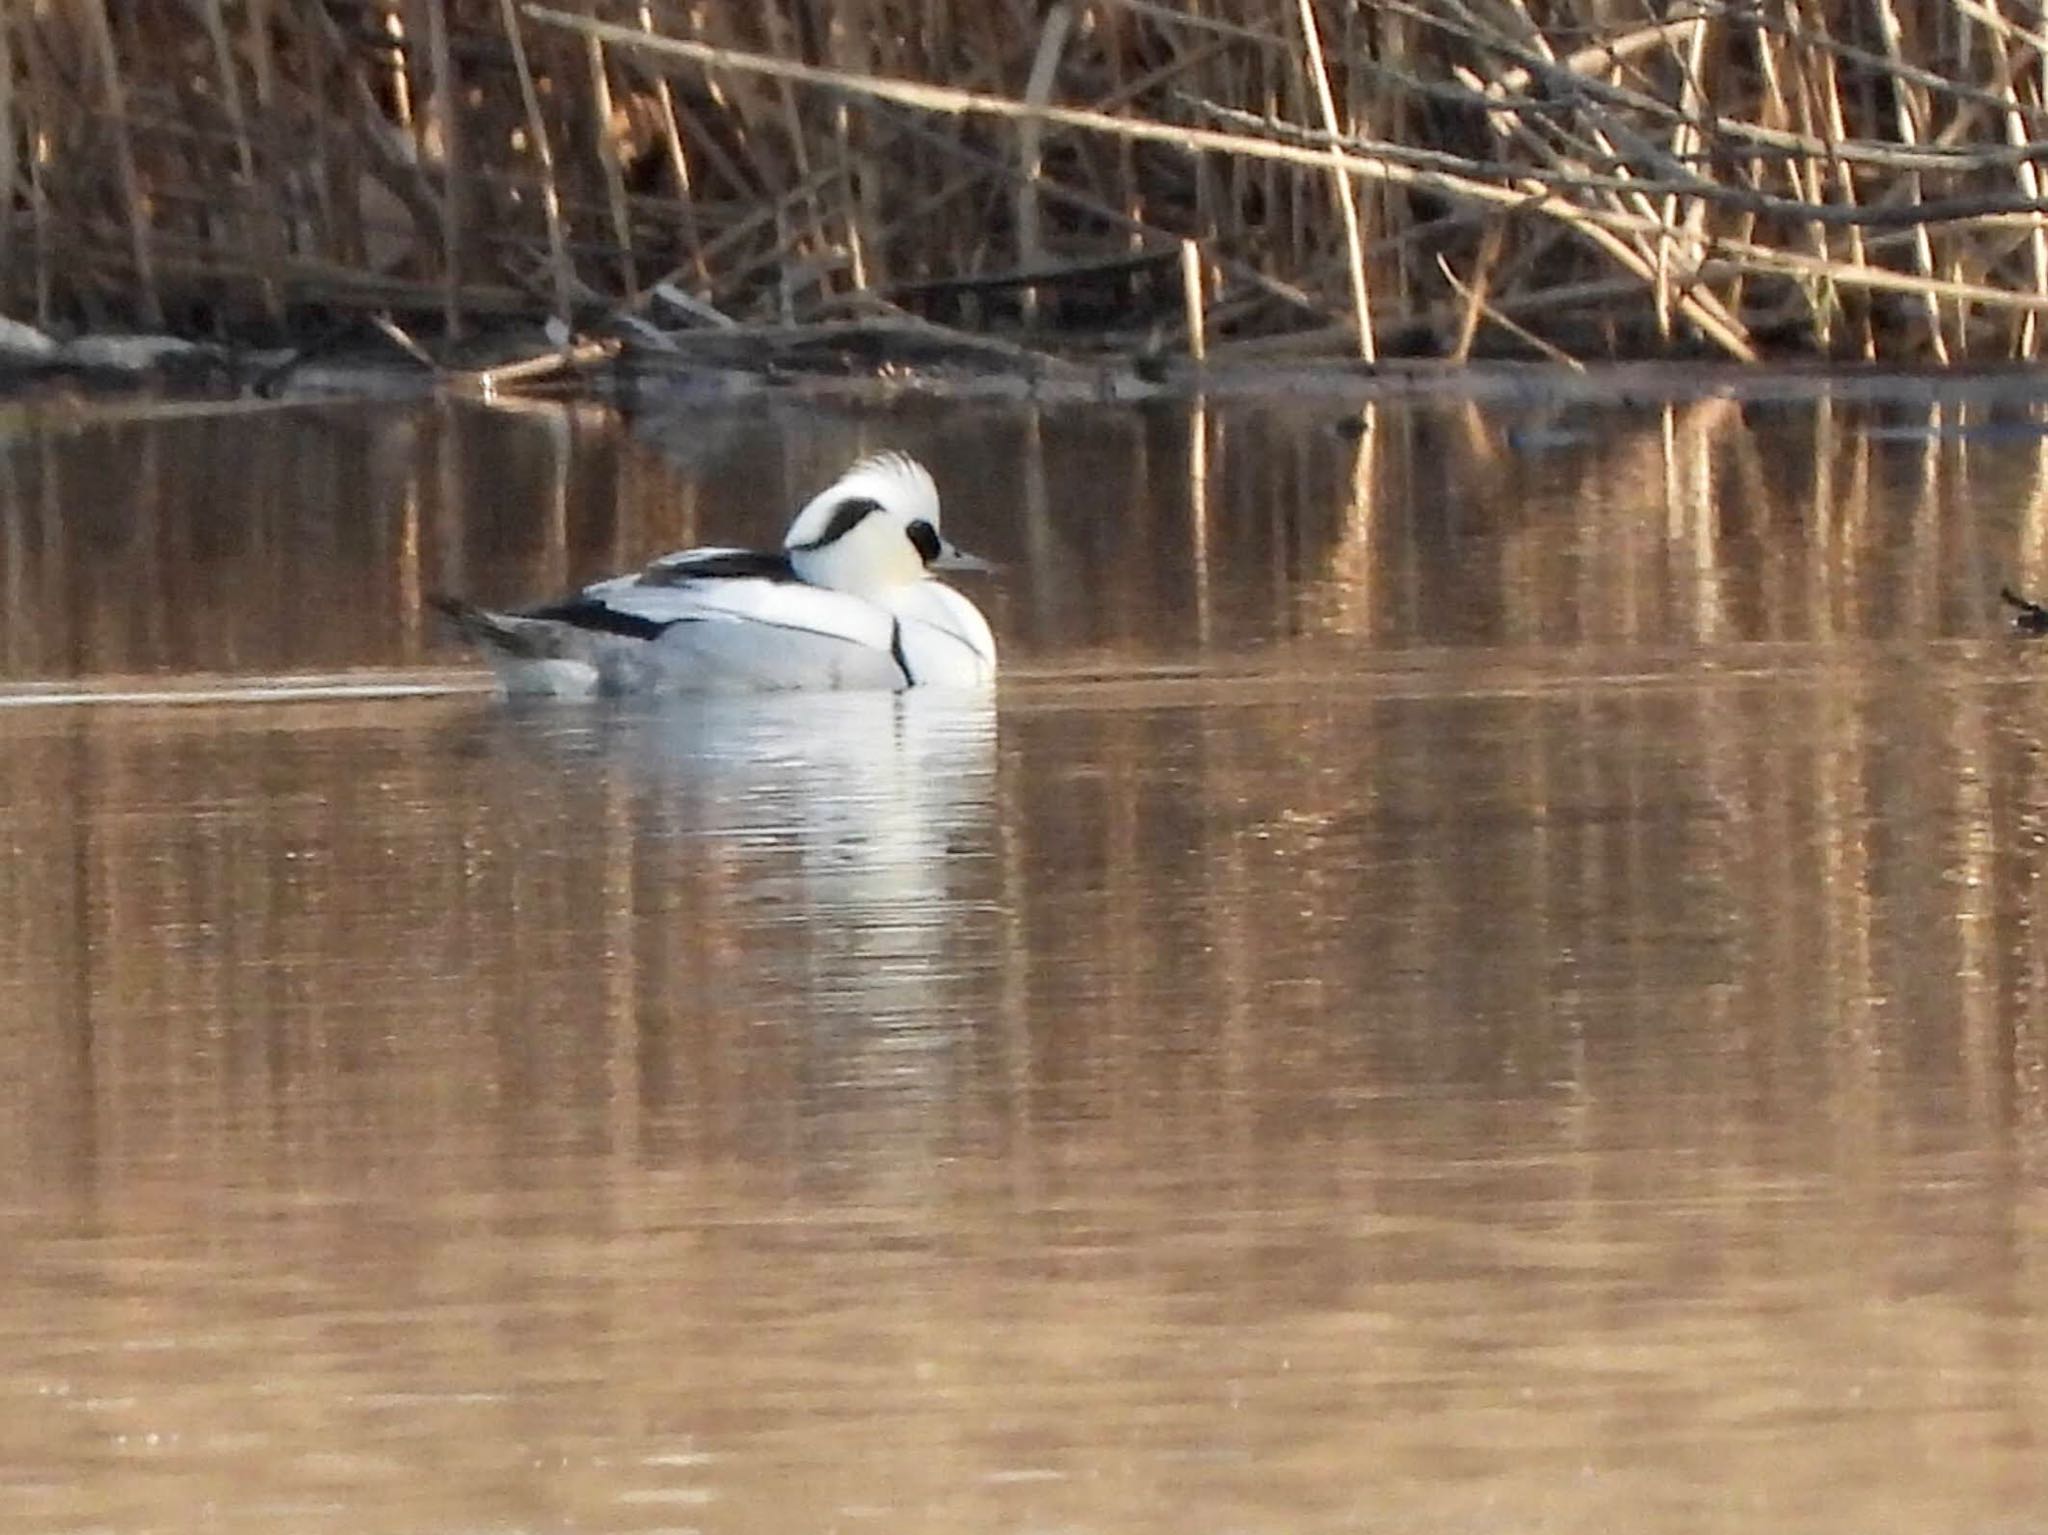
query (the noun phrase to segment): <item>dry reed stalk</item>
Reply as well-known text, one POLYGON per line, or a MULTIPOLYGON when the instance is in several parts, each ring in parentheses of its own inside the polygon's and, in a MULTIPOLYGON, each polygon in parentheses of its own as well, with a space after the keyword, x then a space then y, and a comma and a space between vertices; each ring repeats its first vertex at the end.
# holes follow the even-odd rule
POLYGON ((15 206, 17 201, 18 160, 13 148, 19 141, 16 124, 13 19, 11 12, 0 10, 0 313, 13 299, 15 206))
POLYGON ((793 281, 791 271, 792 243, 789 218, 785 204, 778 202, 774 208, 775 245, 774 258, 775 291, 778 318, 786 325, 794 325, 796 318, 793 281))
POLYGON ((1358 333, 1357 351, 1364 362, 1371 363, 1377 360, 1370 296, 1364 262, 1363 242, 1352 176, 1342 163, 1340 152, 1334 147, 1343 131, 1337 115, 1329 73, 1311 0, 1296 0, 1305 53, 1305 68, 1325 131, 1332 138, 1332 176, 1344 234, 1353 313, 1358 333))
MULTIPOLYGON (((1662 208, 1663 220, 1672 233, 1658 244, 1656 305, 1660 335, 1668 336, 1670 319, 1669 292, 1671 253, 1681 243, 1688 268, 1696 270, 1705 248, 1703 237, 1706 203, 1695 197, 1684 201, 1684 217, 1680 218, 1681 196, 1675 192, 1665 195, 1662 208)), ((1687 165, 1705 142, 1698 124, 1707 98, 1700 79, 1709 22, 1703 17, 1693 23, 1678 61, 1681 72, 1679 107, 1681 119, 1673 131, 1671 150, 1673 159, 1681 166, 1687 165)))
POLYGON ((499 0, 502 25, 516 71, 531 151, 535 159, 548 240, 550 264, 554 288, 554 313, 567 324, 573 316, 575 284, 564 228, 553 154, 531 67, 521 35, 515 0, 499 0))
POLYGON ((25 66, 24 129, 32 233, 35 250, 35 294, 34 311, 37 325, 46 330, 51 326, 57 264, 57 235, 50 194, 51 131, 45 115, 52 107, 52 89, 45 52, 31 32, 24 31, 19 40, 25 66))
POLYGON ((127 90, 104 0, 84 0, 81 9, 91 34, 101 74, 101 90, 114 135, 116 167, 128 220, 142 322, 153 329, 162 329, 164 317, 152 261, 150 216, 137 166, 127 112, 127 90))
MULTIPOLYGON (((1615 37, 1605 38, 1550 61, 1569 75, 1586 75, 1595 69, 1616 67, 1640 55, 1668 46, 1671 41, 1695 29, 1702 18, 1698 15, 1689 14, 1640 27, 1615 37)), ((1514 96, 1526 90, 1535 78, 1534 66, 1526 64, 1509 69, 1495 79, 1503 94, 1514 96)))
POLYGON ((1459 281, 1445 259, 1439 254, 1438 263, 1442 277, 1455 293, 1466 300, 1474 313, 1479 314, 1532 347, 1547 359, 1575 372, 1584 373, 1587 369, 1578 359, 1519 324, 1491 304, 1483 293, 1459 281))
MULTIPOLYGON (((1028 116, 1019 124, 1017 136, 1018 173, 1013 197, 1018 265, 1029 271, 1045 264, 1040 222, 1040 182, 1042 178, 1042 119, 1028 116)), ((1048 101, 1074 17, 1073 8, 1062 0, 1046 10, 1022 100, 1029 106, 1042 106, 1048 101)), ((1038 294, 1029 287, 1020 294, 1020 314, 1027 330, 1035 327, 1038 317, 1038 294)))
POLYGON ((408 55, 406 30, 399 0, 381 0, 378 28, 388 40, 390 59, 388 67, 389 83, 393 104, 393 117, 397 126, 409 136, 413 133, 413 108, 411 88, 406 62, 408 55))
MULTIPOLYGON (((1584 123, 1585 137, 1592 150, 1624 183, 1635 180, 1635 173, 1615 146, 1616 120, 1601 107, 1633 100, 1635 94, 1614 88, 1600 91, 1597 76, 1569 68, 1558 56, 1524 0, 1504 0, 1507 13, 1521 23, 1523 37, 1519 42, 1481 27, 1461 0, 1439 0, 1448 10, 1464 18, 1468 29, 1498 46, 1527 57, 1551 90, 1574 97, 1576 114, 1584 123)), ((1567 155, 1550 144, 1538 127, 1562 137, 1564 129, 1561 119, 1547 118, 1530 124, 1515 118, 1515 129, 1543 155, 1577 175, 1585 170, 1577 155, 1567 155)), ((1637 242, 1644 254, 1667 243, 1663 224, 1648 194, 1626 184, 1612 193, 1614 207, 1632 206, 1638 215, 1658 227, 1655 239, 1637 242)), ((1497 85, 1486 86, 1487 95, 1501 96, 1497 85)))
POLYGON ((584 342, 531 358, 486 369, 444 374, 450 388, 462 393, 479 395, 488 399, 509 386, 534 383, 611 359, 621 350, 621 344, 616 338, 603 338, 584 342))
POLYGON ((341 180, 334 163, 342 113, 335 108, 329 93, 331 72, 318 57, 318 32, 300 9, 287 3, 273 12, 287 66, 282 78, 280 94, 301 97, 302 118, 311 132, 296 177, 288 171, 283 183, 288 245, 334 251, 343 262, 356 263, 359 254, 347 248, 348 235, 335 206, 335 193, 341 180), (304 80, 294 80, 289 65, 303 51, 319 61, 304 72, 304 80))
POLYGON ((1085 38, 1045 51, 1042 18, 956 0, 777 0, 771 12, 612 0, 632 44, 596 29, 597 0, 558 6, 587 25, 548 45, 505 0, 359 0, 346 7, 189 0, 190 43, 155 49, 157 11, 99 1, 128 90, 119 120, 85 117, 107 76, 82 0, 9 29, 14 198, 27 212, 7 233, 19 273, 32 229, 58 306, 89 323, 138 313, 137 208, 162 303, 258 306, 385 305, 416 315, 421 280, 438 286, 445 327, 500 309, 538 241, 464 213, 465 201, 555 199, 545 256, 561 304, 630 297, 653 261, 733 313, 808 315, 894 258, 904 277, 981 274, 1045 302, 1042 284, 1124 246, 1173 258, 1191 233, 1217 286, 1202 307, 1209 352, 1327 311, 1303 290, 1362 279, 1380 339, 1427 324, 1469 356, 1487 305, 1554 343, 1584 324, 1540 299, 1628 275, 1639 297, 1607 301, 1623 345, 1650 346, 1675 321, 1732 355, 1754 354, 1745 322, 1826 350, 1847 316, 1868 356, 1920 333, 1878 331, 1873 293, 1904 293, 1938 319, 1933 340, 1958 359, 1994 325, 2017 352, 2040 354, 2048 256, 2035 125, 2043 88, 2039 24, 1989 0, 1889 0, 1890 41, 1873 10, 1794 0, 1753 12, 1707 0, 1648 19, 1603 13, 1586 0, 1387 0, 1369 12, 1296 0, 1097 0, 1085 38), (431 253, 397 284, 365 269, 360 245, 380 237, 363 191, 402 203, 431 253), (616 99, 664 186, 635 194, 605 119, 622 64, 642 94, 616 99), (663 17, 729 54, 678 61, 648 47, 663 17), (1332 245, 1333 175, 1351 191, 1358 241, 1332 245), (129 137, 139 202, 118 175, 116 121, 129 137), (1028 83, 1036 49, 1058 54, 1057 87, 1028 83), (633 251, 649 230, 676 231, 674 249, 633 251), (1058 127, 1057 152, 1019 153, 1058 127), (523 43, 531 92, 513 89, 523 43), (197 89, 213 108, 175 111, 197 89))
MULTIPOLYGON (((682 207, 680 223, 686 245, 692 254, 691 268, 699 288, 708 288, 709 278, 702 251, 702 235, 697 221, 691 163, 678 120, 672 88, 667 76, 657 72, 652 75, 662 142, 682 207)), ((655 35, 651 8, 646 0, 640 0, 636 13, 640 30, 649 35, 655 35)))
MULTIPOLYGON (((1894 0, 1873 0, 1875 15, 1887 56, 1902 76, 1893 83, 1896 130, 1900 141, 1910 147, 1919 141, 1929 105, 1924 92, 1917 91, 1902 77, 1906 61, 1902 27, 1894 0)), ((1930 332, 1930 343, 1937 361, 1944 366, 1951 362, 1939 299, 1930 293, 1922 297, 1930 332)), ((1924 226, 1920 226, 1912 246, 1916 265, 1922 276, 1933 277, 1935 267, 1933 248, 1924 226)), ((1910 204, 1921 202, 1921 175, 1916 171, 1905 173, 1902 184, 1905 199, 1910 204)))
POLYGON ((450 342, 461 339, 465 323, 460 299, 463 277, 463 191, 468 160, 460 113, 461 91, 453 66, 445 0, 422 0, 426 13, 427 50, 433 81, 429 102, 431 118, 429 128, 438 146, 440 184, 435 206, 440 242, 443 332, 450 342))
MULTIPOLYGON (((1391 80, 1386 88, 1375 92, 1368 68, 1353 70, 1353 123, 1369 114, 1377 138, 1392 142, 1430 142, 1436 131, 1429 119, 1427 100, 1408 79, 1391 80)), ((1370 18, 1381 35, 1369 55, 1363 42, 1354 51, 1358 57, 1376 62, 1410 57, 1418 48, 1413 20, 1397 13, 1370 18)), ((1403 308, 1412 307, 1426 288, 1433 286, 1431 265, 1419 243, 1403 242, 1394 257, 1394 271, 1403 308)), ((1419 228, 1431 221, 1404 189, 1381 188, 1376 229, 1403 232, 1419 228)), ((1354 8, 1347 14, 1347 27, 1363 27, 1370 14, 1354 8)), ((1372 247, 1367 248, 1368 263, 1373 259, 1372 247)))
POLYGON ((440 371, 439 365, 425 349, 387 313, 378 313, 370 316, 371 324, 405 354, 436 374, 440 371))
MULTIPOLYGON (((1135 246, 1168 242, 1175 238, 1167 232, 1091 196, 1055 182, 1048 182, 1043 189, 1046 200, 1125 231, 1135 246)), ((1208 258, 1221 274, 1283 304, 1293 313, 1320 317, 1322 310, 1308 293, 1245 262, 1212 250, 1208 258)), ((925 127, 918 117, 907 117, 902 124, 906 135, 940 148, 945 155, 999 176, 1009 171, 1008 161, 925 127)))
POLYGON ((1955 14, 1978 22, 1989 32, 2006 40, 2013 46, 2048 54, 2048 32, 2026 26, 2008 17, 2000 10, 1996 0, 1948 0, 1955 14))
POLYGON ((1840 285, 1897 293, 1923 299, 1946 299, 1997 310, 2048 312, 2048 295, 1950 279, 1925 277, 1871 265, 1820 260, 1769 247, 1723 245, 1703 263, 1702 274, 1717 277, 1732 277, 1738 271, 1828 279, 1840 285))
MULTIPOLYGON (((2015 76, 2016 62, 2007 41, 2017 29, 2008 28, 1995 0, 1986 0, 1984 7, 1970 6, 1968 11, 1984 22, 1988 44, 1998 73, 2012 93, 2011 105, 2002 116, 2006 142, 2017 149, 2026 145, 2029 136, 2026 115, 2020 103, 2015 76)), ((2037 213, 2027 237, 2030 270, 2035 293, 2048 295, 2048 228, 2037 213)), ((2037 360, 2040 350, 2038 317, 2031 311, 2022 315, 2012 346, 2012 354, 2023 360, 2037 360)), ((2030 157, 2018 160, 2012 169, 2023 196, 2038 203, 2042 199, 2043 186, 2038 163, 2030 157)))
MULTIPOLYGON (((765 230, 773 232, 773 244, 757 256, 729 270, 707 285, 707 291, 716 296, 739 290, 761 274, 786 267, 792 258, 789 218, 798 204, 816 199, 823 187, 842 176, 842 168, 835 165, 820 171, 748 211, 729 228, 702 247, 701 259, 708 268, 765 230)), ((681 274, 679 270, 663 280, 672 280, 681 274)))
POLYGON ((1543 184, 1496 185, 1444 170, 1422 168, 1372 154, 1309 147, 1252 136, 1065 107, 1028 107, 1012 99, 907 80, 856 76, 737 49, 671 38, 651 38, 528 1, 525 12, 539 22, 574 32, 589 31, 618 46, 637 47, 654 55, 852 93, 936 114, 1018 120, 1028 116, 1129 141, 1157 143, 1191 153, 1208 151, 1327 171, 1334 161, 1354 177, 1422 188, 1451 199, 1558 218, 1575 229, 1641 237, 1655 234, 1663 227, 1658 220, 1580 206, 1562 198, 1543 184))
MULTIPOLYGON (((1543 179, 1545 184, 1583 188, 1589 175, 1584 166, 1564 156, 1537 127, 1501 105, 1504 95, 1496 82, 1488 82, 1461 66, 1453 72, 1486 107, 1487 119, 1503 157, 1511 141, 1526 144, 1551 171, 1543 179)), ((1660 309, 1668 303, 1668 292, 1647 252, 1664 250, 1665 225, 1654 217, 1639 188, 1629 187, 1640 210, 1651 215, 1643 226, 1653 233, 1626 240, 1617 233, 1595 235, 1592 224, 1586 226, 1586 238, 1645 281, 1660 309)), ((1609 195, 1601 200, 1600 211, 1612 210, 1626 217, 1620 193, 1624 190, 1619 185, 1600 188, 1609 195)), ((1597 141, 1594 149, 1612 163, 1616 159, 1612 148, 1603 138, 1597 141)), ((1593 208, 1582 202, 1569 202, 1582 220, 1596 216, 1593 208)), ((1556 67, 1546 45, 1542 64, 1546 75, 1556 67)), ((1708 316, 1706 328, 1720 324, 1718 316, 1708 316)), ((1660 335, 1669 336, 1667 323, 1660 327, 1660 335)), ((1737 334, 1740 328, 1731 323, 1727 332, 1737 334)))
MULTIPOLYGON (((855 149, 851 107, 843 98, 833 104, 832 133, 842 183, 848 191, 841 211, 853 291, 864 294, 872 284, 866 224, 873 209, 875 173, 864 174, 863 158, 855 149)), ((866 44, 869 30, 865 0, 848 0, 834 8, 828 23, 829 44, 834 65, 865 71, 870 55, 866 44)))
MULTIPOLYGON (((1632 178, 1626 185, 1603 186, 1610 194, 1605 207, 1592 207, 1563 196, 1532 207, 1569 225, 1626 270, 1638 276, 1662 304, 1670 302, 1668 287, 1660 287, 1657 266, 1651 253, 1665 249, 1669 230, 1647 202, 1648 191, 1632 178), (1623 192, 1644 212, 1632 216, 1621 205, 1623 192)), ((1739 360, 1753 361, 1757 354, 1739 319, 1726 311, 1717 298, 1688 284, 1675 301, 1701 333, 1739 360)), ((1566 174, 1558 178, 1523 178, 1525 185, 1570 187, 1594 180, 1583 167, 1566 159, 1518 117, 1494 104, 1488 114, 1499 135, 1518 138, 1566 174)), ((1481 98, 1492 103, 1499 100, 1497 89, 1465 71, 1459 71, 1481 98)), ((1617 158, 1605 133, 1595 130, 1595 148, 1610 160, 1617 158)))
MULTIPOLYGON (((811 181, 814 171, 809 148, 809 141, 791 82, 778 79, 776 86, 785 140, 797 182, 821 186, 811 181)), ((780 8, 780 0, 771 0, 761 11, 771 48, 780 56, 796 57, 799 51, 792 43, 789 26, 780 8)), ((808 232, 810 249, 822 260, 830 247, 821 201, 815 193, 804 200, 809 215, 808 232)), ((802 238, 792 239, 786 220, 778 225, 783 274, 786 284, 793 256, 802 248, 802 238)))
MULTIPOLYGON (((1781 54, 1784 45, 1780 39, 1757 31, 1753 36, 1762 93, 1760 111, 1772 121, 1767 125, 1783 129, 1797 119, 1785 85, 1781 54)), ((1811 160, 1787 159, 1781 165, 1794 200, 1811 203, 1819 200, 1818 172, 1811 160)), ((1813 302, 1811 295, 1805 295, 1817 342, 1824 351, 1833 312, 1832 304, 1813 302)), ((1772 162, 1757 154, 1753 144, 1746 162, 1751 183, 1760 193, 1770 181, 1766 169, 1772 162)), ((1810 241, 1817 255, 1826 255, 1826 236, 1820 225, 1803 220, 1794 227, 1810 241)), ((1732 311, 1741 313, 1746 277, 1738 277, 1731 286, 1728 303, 1732 311)), ((1745 240, 1754 231, 1753 219, 1743 232, 1745 240)))
POLYGON ((614 110, 603 44, 595 38, 584 39, 592 102, 591 118, 596 141, 595 150, 601 169, 625 301, 630 304, 637 297, 638 285, 633 253, 633 234, 614 124, 614 110))
POLYGON ((1199 247, 1194 240, 1182 240, 1180 247, 1180 266, 1185 323, 1190 357, 1198 364, 1205 363, 1207 355, 1203 266, 1199 247))
MULTIPOLYGON (((947 326, 909 313, 873 293, 854 293, 826 301, 818 307, 823 318, 799 325, 755 328, 752 335, 774 334, 786 342, 802 345, 823 341, 879 338, 937 342, 956 352, 982 354, 1035 374, 1073 378, 1085 375, 1086 369, 1067 359, 1004 338, 947 326), (829 317, 851 310, 861 317, 844 323, 829 317)), ((734 333, 747 334, 746 327, 734 327, 734 333)))
MULTIPOLYGON (((1910 207, 1879 205, 1852 207, 1782 197, 1717 183, 1681 169, 1660 177, 1606 173, 1537 144, 1553 163, 1541 167, 1502 159, 1475 159, 1444 151, 1419 149, 1370 140, 1346 139, 1339 147, 1354 155, 1499 191, 1501 182, 1516 183, 1579 199, 1590 193, 1625 193, 1636 199, 1670 195, 1793 222, 1899 229, 1909 234, 1915 226, 1953 225, 2008 216, 2021 226, 2035 211, 2025 198, 2004 193, 1923 201, 1910 207)), ((1266 130, 1273 136, 1256 140, 1328 149, 1327 134, 1269 121, 1239 110, 1207 103, 1206 111, 1219 119, 1266 130)), ((1605 213, 1613 201, 1577 203, 1583 212, 1619 232, 1641 231, 1647 238, 1668 230, 1660 214, 1605 213)), ((1992 161, 1979 156, 1944 167, 1950 171, 1992 169, 1992 161)))
MULTIPOLYGON (((1818 133, 1824 145, 1840 144, 1849 138, 1834 54, 1824 52, 1804 72, 1817 109, 1818 133)), ((1838 152, 1826 150, 1826 157, 1838 202, 1852 207, 1859 201, 1848 160, 1838 152)), ((1860 353, 1865 360, 1874 360, 1877 354, 1875 324, 1868 303, 1859 308, 1860 353)), ((1861 272, 1869 267, 1861 230, 1853 224, 1848 227, 1849 271, 1861 272)), ((1829 257, 1825 264, 1831 279, 1838 288, 1840 271, 1829 257)), ((1825 16, 1815 16, 1815 27, 1825 28, 1825 16)))
MULTIPOLYGON (((1447 356, 1455 364, 1462 364, 1469 360, 1471 348, 1476 337, 1495 266, 1505 240, 1505 221, 1493 220, 1484 230, 1456 339, 1447 356)), ((1438 257, 1446 278, 1456 290, 1458 286, 1440 252, 1438 257)))
MULTIPOLYGON (((258 168, 239 76, 222 11, 222 0, 204 0, 201 13, 213 54, 222 102, 234 141, 243 190, 251 200, 262 196, 258 168)), ((272 267, 275 250, 274 232, 269 218, 259 209, 255 216, 240 223, 261 267, 272 267)), ((285 318, 283 295, 273 270, 264 270, 258 281, 263 310, 273 324, 282 325, 285 318)))
MULTIPOLYGON (((2048 49, 2036 52, 2036 65, 2034 75, 2034 104, 2037 110, 2048 105, 2048 49)), ((2036 293, 2048 294, 2048 259, 2039 259, 2035 267, 2036 293)), ((2023 181, 2023 189, 2036 196, 2042 195, 2043 178, 2039 169, 2031 170, 2031 181, 2023 181)), ((2039 255, 2044 236, 2041 228, 2037 226, 2030 234, 2030 248, 2032 253, 2039 255)), ((2039 348, 2028 349, 2026 355, 2029 361, 2039 358, 2039 348)), ((2030 159, 2027 163, 2031 166, 2035 163, 2030 159)))
MULTIPOLYGON (((1111 200, 1118 206, 1135 214, 1142 204, 1134 144, 1127 141, 1112 141, 1116 164, 1115 195, 1111 200)), ((1125 18, 1113 14, 1103 18, 1103 52, 1109 69, 1112 95, 1127 89, 1129 79, 1126 69, 1130 51, 1118 45, 1125 30, 1125 18)), ((1126 239, 1129 249, 1137 250, 1137 238, 1134 234, 1126 239)))

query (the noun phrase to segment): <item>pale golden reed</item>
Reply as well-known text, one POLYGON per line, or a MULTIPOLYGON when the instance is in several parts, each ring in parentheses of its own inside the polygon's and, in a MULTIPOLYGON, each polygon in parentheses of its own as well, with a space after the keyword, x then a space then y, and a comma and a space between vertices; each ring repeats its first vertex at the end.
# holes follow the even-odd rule
POLYGON ((0 14, 0 308, 44 324, 250 335, 387 312, 412 332, 456 336, 512 318, 599 327, 626 311, 660 323, 916 321, 1025 340, 1037 351, 1190 351, 1197 330, 1216 362, 1287 346, 1295 355, 1814 356, 1940 363, 2038 357, 2048 283, 2040 162, 2048 152, 2048 36, 1999 0, 1890 0, 1851 9, 1812 0, 1610 8, 1587 1, 1071 0, 1039 8, 950 0, 771 0, 757 8, 672 0, 192 0, 185 5, 36 0, 0 14))

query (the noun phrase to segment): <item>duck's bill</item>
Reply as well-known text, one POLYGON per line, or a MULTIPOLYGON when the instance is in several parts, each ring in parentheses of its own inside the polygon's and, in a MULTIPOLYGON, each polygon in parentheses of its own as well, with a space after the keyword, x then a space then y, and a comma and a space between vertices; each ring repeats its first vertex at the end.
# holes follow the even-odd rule
POLYGON ((949 542, 944 542, 937 557, 932 560, 929 567, 934 570, 992 573, 1001 568, 994 563, 972 554, 949 542))

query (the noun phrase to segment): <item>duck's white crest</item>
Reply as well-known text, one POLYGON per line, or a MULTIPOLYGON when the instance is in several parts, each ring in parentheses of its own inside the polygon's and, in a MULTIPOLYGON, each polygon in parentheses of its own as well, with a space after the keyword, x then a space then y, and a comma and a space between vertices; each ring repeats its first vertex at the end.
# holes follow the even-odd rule
POLYGON ((941 537, 938 490, 928 470, 909 456, 891 450, 860 459, 835 482, 812 498, 796 515, 782 544, 800 579, 815 587, 870 596, 926 578, 929 566, 945 547, 941 537))
POLYGON ((520 613, 494 613, 454 599, 435 599, 489 658, 508 692, 555 694, 730 691, 758 689, 899 689, 916 686, 986 687, 995 677, 995 646, 988 624, 969 599, 932 577, 936 570, 989 568, 943 538, 937 487, 924 467, 904 453, 884 451, 861 459, 799 510, 778 552, 717 548, 683 550, 655 561, 640 572, 596 583, 564 600, 520 613))

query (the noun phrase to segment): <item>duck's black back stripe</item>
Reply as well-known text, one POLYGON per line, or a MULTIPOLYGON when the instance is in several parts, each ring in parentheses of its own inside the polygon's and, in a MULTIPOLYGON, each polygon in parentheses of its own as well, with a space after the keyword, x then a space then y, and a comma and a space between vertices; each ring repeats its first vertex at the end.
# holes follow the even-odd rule
POLYGON ((523 616, 564 623, 584 630, 646 640, 656 638, 669 624, 612 608, 599 601, 579 597, 546 607, 531 610, 523 616))
POLYGON ((903 627, 900 620, 894 623, 892 627, 890 650, 892 659, 899 669, 906 687, 915 685, 915 679, 912 673, 903 644, 903 627))
POLYGON ((696 556, 650 567, 641 575, 641 584, 649 586, 680 586, 696 580, 758 579, 776 582, 794 582, 799 579, 786 553, 746 550, 696 556))

